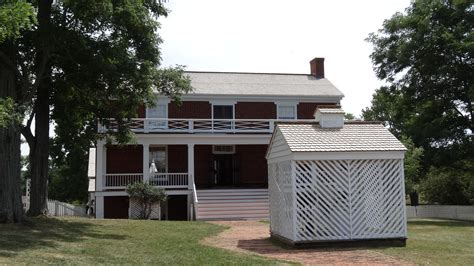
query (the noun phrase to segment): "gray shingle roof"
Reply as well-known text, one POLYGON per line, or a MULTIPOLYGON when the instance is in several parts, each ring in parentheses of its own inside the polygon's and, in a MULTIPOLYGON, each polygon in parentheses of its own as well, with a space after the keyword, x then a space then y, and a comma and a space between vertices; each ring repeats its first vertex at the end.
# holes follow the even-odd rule
POLYGON ((345 96, 327 79, 317 79, 311 75, 299 74, 282 74, 260 73, 244 73, 222 72, 194 72, 190 71, 185 73, 191 78, 191 86, 195 89, 191 94, 220 95, 228 95, 285 96, 309 96, 332 97, 341 97, 345 96))
POLYGON ((278 126, 290 148, 291 151, 302 152, 320 152, 359 151, 405 151, 406 149, 400 141, 385 128, 382 124, 366 123, 361 122, 355 123, 346 122, 343 128, 321 128, 318 123, 279 123, 278 126))

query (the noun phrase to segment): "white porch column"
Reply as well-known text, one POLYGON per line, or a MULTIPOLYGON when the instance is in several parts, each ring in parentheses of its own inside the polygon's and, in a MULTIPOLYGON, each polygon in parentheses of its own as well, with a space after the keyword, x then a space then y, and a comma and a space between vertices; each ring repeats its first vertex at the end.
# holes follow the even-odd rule
POLYGON ((143 182, 148 182, 149 180, 149 167, 150 169, 149 162, 149 144, 143 144, 143 182))
POLYGON ((194 145, 196 144, 188 144, 188 175, 189 173, 188 180, 188 188, 191 189, 193 188, 194 172, 194 145))
POLYGON ((95 210, 96 218, 99 219, 103 219, 104 217, 104 196, 96 196, 95 199, 95 210))
POLYGON ((101 140, 97 142, 96 153, 96 191, 103 191, 104 183, 105 183, 104 176, 105 172, 106 174, 106 151, 105 142, 101 140))

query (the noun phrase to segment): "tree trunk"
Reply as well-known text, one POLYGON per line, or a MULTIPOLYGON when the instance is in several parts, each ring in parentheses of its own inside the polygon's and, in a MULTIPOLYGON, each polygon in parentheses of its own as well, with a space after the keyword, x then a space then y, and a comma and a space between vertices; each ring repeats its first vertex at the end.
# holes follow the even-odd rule
POLYGON ((48 184, 49 152, 49 82, 43 82, 38 88, 35 113, 35 131, 34 144, 30 146, 30 153, 31 177, 30 200, 30 207, 28 212, 28 216, 47 215, 47 200, 48 184))
MULTIPOLYGON (((51 65, 47 62, 44 71, 38 71, 38 73, 43 73, 43 75, 37 78, 41 79, 37 91, 35 105, 35 135, 32 141, 28 141, 30 148, 31 181, 30 196, 30 207, 28 213, 29 216, 45 215, 47 212, 48 172, 49 164, 49 135, 50 101, 51 73, 51 65)), ((37 52, 35 64, 39 70, 43 61, 47 60, 51 47, 51 10, 52 0, 40 0, 38 3, 38 42, 36 45, 37 52)))
MULTIPOLYGON (((0 126, 0 215, 0 223, 22 222, 24 216, 21 195, 21 184, 20 143, 20 130, 18 121, 8 121, 6 125, 0 126)), ((0 99, 12 98, 16 102, 16 79, 14 71, 0 62, 0 99)), ((0 48, 4 53, 10 57, 12 63, 15 63, 14 57, 16 53, 13 46, 5 42, 0 48)))

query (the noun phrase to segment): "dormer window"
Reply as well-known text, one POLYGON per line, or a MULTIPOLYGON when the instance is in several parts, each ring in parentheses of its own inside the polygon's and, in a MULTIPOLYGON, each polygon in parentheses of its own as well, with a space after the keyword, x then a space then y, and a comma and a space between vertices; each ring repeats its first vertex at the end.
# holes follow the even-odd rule
POLYGON ((277 111, 277 119, 282 120, 295 120, 296 118, 296 104, 278 104, 277 111))

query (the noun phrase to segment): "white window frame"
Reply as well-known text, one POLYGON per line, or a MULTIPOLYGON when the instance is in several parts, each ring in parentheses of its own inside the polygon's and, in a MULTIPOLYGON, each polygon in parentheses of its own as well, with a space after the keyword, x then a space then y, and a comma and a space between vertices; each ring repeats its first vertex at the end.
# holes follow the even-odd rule
POLYGON ((235 120, 235 109, 236 101, 211 101, 211 117, 214 121, 214 106, 232 106, 232 119, 235 120))
POLYGON ((298 115, 297 112, 297 103, 293 102, 277 102, 277 120, 297 120, 298 115), (280 107, 289 107, 293 108, 294 114, 294 118, 291 119, 285 118, 284 119, 280 118, 280 107))
POLYGON ((150 115, 150 109, 155 108, 158 106, 164 106, 165 110, 165 116, 159 119, 165 119, 165 121, 161 123, 160 122, 156 123, 158 121, 154 121, 156 125, 154 125, 153 121, 148 120, 149 121, 145 121, 148 125, 148 127, 156 129, 167 129, 168 127, 168 123, 167 119, 169 118, 169 110, 168 112, 169 107, 170 99, 167 98, 163 99, 158 99, 154 107, 150 108, 146 107, 146 119, 151 118, 150 115))
POLYGON ((151 148, 164 147, 165 149, 165 173, 168 173, 168 145, 150 145, 149 148, 149 153, 148 157, 149 157, 148 167, 150 168, 151 164, 151 160, 154 159, 150 156, 151 151, 152 153, 151 148))

